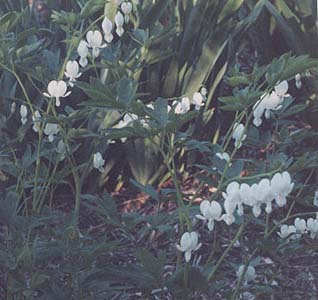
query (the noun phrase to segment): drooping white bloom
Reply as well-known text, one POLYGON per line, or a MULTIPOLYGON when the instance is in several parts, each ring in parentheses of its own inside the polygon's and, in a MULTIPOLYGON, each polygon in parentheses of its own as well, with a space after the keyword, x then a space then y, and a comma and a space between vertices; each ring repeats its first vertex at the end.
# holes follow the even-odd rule
POLYGON ((115 17, 116 31, 116 32, 119 37, 123 35, 124 31, 123 27, 124 23, 124 19, 123 15, 119 12, 118 11, 115 17))
POLYGON ((269 179, 265 178, 264 177, 257 185, 254 192, 255 194, 255 203, 252 210, 255 217, 258 217, 261 212, 261 205, 264 204, 266 205, 265 211, 269 214, 272 210, 272 202, 274 198, 272 187, 271 187, 269 179))
POLYGON ((316 206, 318 206, 318 191, 317 189, 314 193, 313 205, 316 206))
POLYGON ((98 152, 94 154, 93 158, 93 162, 94 168, 98 169, 101 172, 105 171, 104 170, 103 168, 105 161, 102 157, 101 153, 99 152, 98 152))
POLYGON ((102 27, 104 34, 104 38, 107 43, 111 43, 113 39, 113 33, 112 35, 113 26, 112 22, 106 17, 105 17, 102 23, 102 27))
POLYGON ((182 236, 181 238, 180 245, 177 245, 177 249, 182 252, 185 252, 185 258, 186 262, 189 262, 191 258, 192 252, 198 250, 201 246, 201 242, 199 245, 198 243, 198 234, 195 232, 185 232, 182 236))
POLYGON ((295 84, 298 90, 299 89, 302 87, 301 77, 301 73, 300 75, 299 73, 295 75, 295 84))
POLYGON ((227 162, 231 159, 230 158, 229 154, 225 152, 221 153, 217 152, 219 153, 216 153, 216 156, 220 158, 222 160, 226 160, 227 162))
POLYGON ((200 109, 204 104, 204 98, 201 93, 197 92, 196 91, 193 95, 193 98, 191 102, 191 103, 196 106, 195 107, 196 110, 200 110, 200 109))
MULTIPOLYGON (((254 104, 253 109, 253 117, 254 115, 253 124, 257 127, 261 125, 262 121, 262 116, 264 112, 264 105, 262 103, 263 98, 260 99, 262 100, 259 100, 254 104)), ((263 97, 265 97, 264 95, 263 97)))
POLYGON ((296 232, 296 227, 292 225, 287 225, 285 224, 280 227, 280 232, 278 232, 278 234, 280 237, 284 239, 291 235, 294 235, 296 232))
POLYGON ((254 118, 253 122, 256 127, 260 126, 262 122, 262 116, 265 111, 265 118, 269 119, 271 112, 271 111, 275 111, 280 109, 285 98, 290 96, 291 95, 287 94, 288 88, 288 83, 286 80, 279 83, 274 87, 274 91, 270 92, 272 93, 267 93, 261 96, 260 100, 259 100, 254 104, 253 109, 253 114, 254 118))
POLYGON ((66 65, 66 70, 65 75, 68 79, 69 77, 69 83, 72 88, 74 86, 73 82, 75 82, 77 78, 78 78, 83 74, 79 72, 79 66, 77 62, 78 61, 68 61, 66 65))
POLYGON ((200 90, 201 95, 202 95, 204 99, 205 101, 208 93, 208 92, 206 88, 204 87, 203 86, 200 90))
POLYGON ((222 193, 223 198, 225 199, 224 204, 225 213, 222 217, 222 218, 226 223, 227 225, 231 225, 235 220, 234 213, 237 207, 238 207, 238 214, 241 215, 243 214, 243 209, 242 202, 240 196, 239 190, 240 186, 237 182, 231 182, 227 187, 225 192, 222 193))
POLYGON ((33 123, 33 127, 32 127, 34 132, 38 132, 40 131, 41 121, 41 115, 39 111, 37 109, 32 117, 32 120, 34 124, 33 123))
POLYGON ((246 139, 247 135, 245 134, 244 133, 244 129, 245 129, 243 124, 241 122, 240 124, 236 123, 235 122, 233 129, 232 137, 235 141, 234 144, 235 148, 240 148, 242 144, 242 142, 246 139))
POLYGON ((92 48, 92 57, 94 58, 98 57, 100 53, 100 49, 105 47, 107 45, 103 45, 103 40, 101 32, 97 30, 93 31, 91 30, 87 32, 86 37, 86 38, 88 45, 89 48, 92 48))
POLYGON ((121 5, 121 9, 124 15, 125 24, 126 23, 130 22, 129 21, 129 14, 131 13, 132 9, 132 3, 130 2, 123 2, 121 5))
POLYGON ((10 111, 12 114, 15 113, 16 109, 16 104, 14 101, 11 105, 11 107, 10 111))
POLYGON ((274 88, 274 90, 278 96, 283 97, 290 96, 286 93, 288 92, 289 85, 288 87, 288 83, 285 79, 284 81, 278 83, 274 88))
POLYGON ((298 233, 302 234, 306 232, 307 228, 306 224, 306 220, 302 219, 301 220, 298 216, 294 221, 294 225, 296 229, 297 233, 298 233))
MULTIPOLYGON (((122 120, 119 121, 117 125, 114 126, 114 128, 121 129, 119 128, 123 128, 127 126, 132 122, 138 120, 138 116, 136 114, 130 113, 132 114, 126 114, 124 115, 122 120)), ((126 138, 121 138, 121 141, 124 143, 126 140, 126 138)))
POLYGON ((184 97, 180 100, 182 101, 176 101, 172 104, 175 105, 176 103, 175 110, 175 114, 183 114, 187 113, 190 109, 190 101, 188 97, 184 97))
POLYGON ((116 128, 121 128, 125 127, 130 123, 136 120, 138 120, 138 116, 137 115, 132 113, 133 114, 125 114, 122 120, 121 119, 115 127, 116 128))
POLYGON ((22 104, 20 107, 20 111, 21 121, 22 125, 25 125, 27 121, 27 115, 28 113, 27 108, 26 106, 22 104))
POLYGON ((52 123, 47 123, 44 129, 44 133, 48 136, 49 142, 53 142, 55 135, 57 135, 59 131, 59 127, 58 124, 52 123))
POLYGON ((295 184, 291 182, 291 178, 289 173, 285 171, 286 172, 280 173, 276 173, 273 177, 271 181, 271 185, 277 205, 280 207, 284 206, 286 203, 286 198, 290 192, 291 192, 294 185, 295 184))
POLYGON ((204 221, 208 221, 207 225, 209 230, 212 231, 214 227, 214 221, 219 221, 221 220, 222 210, 221 206, 218 202, 214 201, 211 202, 211 203, 207 200, 205 200, 201 202, 200 206, 200 210, 202 215, 196 215, 196 217, 204 221))
POLYGON ((55 98, 55 102, 57 107, 59 107, 61 103, 60 102, 60 98, 63 98, 68 96, 71 94, 71 90, 67 92, 67 87, 66 83, 62 80, 57 81, 53 80, 48 85, 48 93, 43 93, 44 96, 51 98, 51 97, 55 98))
POLYGON ((314 239, 318 237, 318 219, 309 218, 307 221, 307 228, 310 233, 310 237, 313 239, 314 239))
MULTIPOLYGON (((244 275, 244 280, 247 284, 248 283, 252 281, 256 278, 256 272, 254 267, 252 266, 248 266, 244 275)), ((243 265, 241 265, 238 270, 237 272, 237 276, 240 278, 242 275, 243 277, 243 272, 245 268, 245 266, 243 265)))
POLYGON ((86 41, 82 40, 82 42, 81 40, 77 49, 77 51, 80 57, 79 64, 83 67, 85 67, 88 63, 87 57, 89 52, 88 45, 86 41))

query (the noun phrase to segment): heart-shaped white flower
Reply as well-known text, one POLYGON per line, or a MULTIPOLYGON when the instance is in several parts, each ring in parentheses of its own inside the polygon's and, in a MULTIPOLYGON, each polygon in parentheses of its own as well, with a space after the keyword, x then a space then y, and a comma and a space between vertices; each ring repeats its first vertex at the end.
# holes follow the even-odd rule
POLYGON ((58 81, 54 80, 48 84, 48 93, 43 93, 44 96, 51 98, 55 98, 56 102, 56 106, 59 107, 61 103, 60 102, 60 98, 63 98, 68 96, 71 94, 71 90, 67 92, 67 87, 66 83, 62 80, 58 81))
POLYGON ((104 39, 105 39, 107 43, 111 43, 113 39, 113 33, 112 35, 113 26, 112 22, 106 17, 105 17, 102 23, 102 27, 104 34, 104 39))
POLYGON ((74 86, 73 82, 75 82, 77 78, 78 78, 83 74, 79 72, 79 66, 77 62, 78 61, 68 61, 66 65, 66 70, 65 75, 68 79, 69 77, 69 83, 72 88, 74 86))
POLYGON ((211 203, 207 200, 205 200, 201 202, 200 206, 200 210, 202 215, 196 215, 196 217, 204 221, 208 221, 208 225, 207 225, 209 230, 212 231, 214 227, 214 221, 219 221, 221 220, 222 210, 221 206, 218 202, 214 201, 211 202, 211 203))
POLYGON ((201 246, 201 242, 199 245, 198 243, 198 234, 195 232, 185 232, 182 236, 181 238, 180 245, 177 245, 177 249, 182 252, 185 252, 185 258, 186 262, 189 262, 191 258, 192 252, 198 250, 201 246))

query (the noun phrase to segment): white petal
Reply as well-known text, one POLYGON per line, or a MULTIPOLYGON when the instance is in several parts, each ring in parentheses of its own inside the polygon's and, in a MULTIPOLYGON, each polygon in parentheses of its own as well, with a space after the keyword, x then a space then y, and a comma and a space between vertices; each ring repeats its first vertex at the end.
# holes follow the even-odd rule
POLYGON ((285 80, 281 82, 275 86, 275 90, 278 95, 282 96, 286 94, 288 90, 288 82, 285 80))

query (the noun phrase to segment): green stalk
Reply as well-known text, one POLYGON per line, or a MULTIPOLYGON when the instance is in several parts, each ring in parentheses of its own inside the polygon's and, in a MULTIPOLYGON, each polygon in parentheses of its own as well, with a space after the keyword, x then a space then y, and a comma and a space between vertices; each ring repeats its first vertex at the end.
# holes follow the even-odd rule
POLYGON ((220 258, 213 269, 208 276, 208 281, 212 281, 211 280, 216 272, 217 270, 220 266, 227 255, 232 248, 235 243, 240 237, 243 232, 246 225, 245 223, 244 223, 240 225, 239 229, 229 245, 226 250, 225 250, 220 258))
POLYGON ((242 274, 240 274, 240 276, 234 292, 232 296, 231 300, 236 300, 241 286, 243 282, 245 274, 248 268, 248 266, 251 260, 257 251, 258 249, 257 247, 252 253, 248 259, 246 261, 244 265, 244 268, 242 274))

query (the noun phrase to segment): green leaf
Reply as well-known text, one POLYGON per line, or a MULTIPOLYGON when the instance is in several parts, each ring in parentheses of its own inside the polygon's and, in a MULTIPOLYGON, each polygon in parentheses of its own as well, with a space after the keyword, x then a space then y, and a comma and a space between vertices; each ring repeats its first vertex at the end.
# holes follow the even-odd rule
POLYGON ((244 2, 244 0, 228 0, 224 6, 220 14, 218 19, 218 23, 221 23, 224 19, 229 17, 235 13, 242 5, 244 2))
POLYGON ((15 222, 15 219, 17 215, 17 211, 19 203, 20 198, 18 194, 14 192, 8 192, 8 193, 5 198, 1 201, 0 202, 0 218, 1 222, 8 226, 12 226, 15 222))
POLYGON ((160 18, 166 10, 172 1, 173 0, 158 0, 147 13, 146 11, 145 14, 141 16, 141 22, 139 27, 142 29, 144 29, 150 27, 150 25, 155 24, 160 18))
POLYGON ((7 33, 11 31, 15 25, 19 22, 21 16, 22 15, 16 12, 10 12, 0 17, 0 35, 6 34, 7 33))
POLYGON ((166 258, 166 257, 164 252, 160 252, 158 258, 157 258, 150 253, 147 249, 143 248, 138 248, 136 252, 136 255, 138 259, 142 264, 146 272, 148 272, 157 282, 159 286, 161 279, 166 258))
POLYGON ((117 86, 117 92, 118 102, 123 103, 126 105, 130 104, 135 97, 137 89, 137 85, 136 82, 125 76, 126 77, 121 78, 118 83, 117 86))
POLYGON ((136 181, 132 179, 130 179, 130 182, 143 192, 148 195, 150 196, 157 201, 159 201, 159 197, 158 193, 151 185, 147 184, 148 185, 143 185, 136 181))
POLYGON ((89 0, 89 2, 88 0, 83 8, 82 7, 81 13, 80 13, 83 18, 86 18, 90 16, 103 9, 104 9, 106 2, 105 4, 105 0, 89 0))
POLYGON ((285 41, 289 47, 289 49, 293 49, 297 55, 304 53, 304 49, 303 48, 302 43, 295 34, 292 29, 286 21, 285 19, 274 6, 269 1, 265 1, 265 5, 270 14, 274 17, 279 27, 285 38, 285 41))

